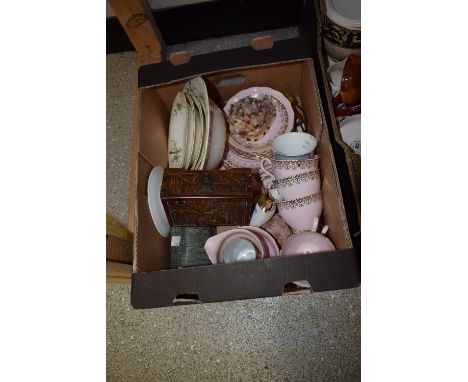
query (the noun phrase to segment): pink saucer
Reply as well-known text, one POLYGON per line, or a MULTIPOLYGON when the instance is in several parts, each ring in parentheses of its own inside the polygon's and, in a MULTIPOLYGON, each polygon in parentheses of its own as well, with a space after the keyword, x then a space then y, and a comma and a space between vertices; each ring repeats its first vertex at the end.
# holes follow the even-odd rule
POLYGON ((252 242, 257 249, 259 254, 261 258, 264 257, 266 250, 267 250, 262 242, 256 234, 249 230, 245 229, 236 228, 221 233, 211 237, 207 240, 204 246, 206 252, 212 264, 219 264, 219 255, 220 251, 225 244, 233 238, 238 237, 245 238, 252 242))
POLYGON ((275 240, 271 234, 260 228, 253 226, 244 226, 239 228, 248 230, 255 234, 260 240, 264 244, 265 250, 265 256, 266 258, 279 256, 280 252, 279 248, 275 240))

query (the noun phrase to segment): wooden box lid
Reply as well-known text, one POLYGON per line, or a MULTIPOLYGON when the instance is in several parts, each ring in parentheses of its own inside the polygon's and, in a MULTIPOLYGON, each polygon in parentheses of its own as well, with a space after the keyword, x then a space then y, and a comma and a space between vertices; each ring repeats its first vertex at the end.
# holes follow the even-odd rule
POLYGON ((161 189, 161 199, 171 226, 225 226, 248 225, 252 213, 254 197, 254 180, 250 169, 210 170, 203 171, 176 169, 165 169, 161 189))
POLYGON ((250 169, 211 170, 204 171, 176 169, 165 169, 161 189, 161 199, 178 199, 184 197, 215 197, 226 198, 253 197, 253 183, 252 174, 250 169))

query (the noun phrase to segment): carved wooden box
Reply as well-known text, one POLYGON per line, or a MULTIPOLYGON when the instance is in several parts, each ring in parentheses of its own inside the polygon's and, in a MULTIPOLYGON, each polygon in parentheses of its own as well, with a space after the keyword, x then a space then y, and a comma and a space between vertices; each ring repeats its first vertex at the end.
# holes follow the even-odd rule
POLYGON ((161 199, 171 226, 222 226, 249 225, 251 214, 253 209, 254 191, 251 169, 211 170, 201 171, 177 169, 165 169, 161 189, 161 199))

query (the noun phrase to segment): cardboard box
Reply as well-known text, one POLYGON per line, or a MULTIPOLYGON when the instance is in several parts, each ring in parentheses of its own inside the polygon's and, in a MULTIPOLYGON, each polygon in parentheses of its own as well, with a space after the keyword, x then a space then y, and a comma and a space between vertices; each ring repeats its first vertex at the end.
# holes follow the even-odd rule
POLYGON ((344 159, 339 163, 343 165, 343 170, 347 172, 352 191, 353 203, 356 208, 356 213, 360 229, 360 214, 361 204, 360 200, 361 196, 361 156, 357 154, 344 142, 342 138, 338 121, 333 108, 332 102, 333 96, 329 85, 328 84, 327 71, 328 66, 324 64, 327 60, 327 58, 323 57, 322 65, 323 69, 320 74, 324 77, 323 80, 328 86, 324 87, 324 97, 322 97, 326 114, 329 118, 329 124, 331 140, 335 145, 336 149, 344 159))
MULTIPOLYGON (((361 223, 360 224, 361 206, 361 159, 360 155, 355 154, 353 150, 342 140, 341 135, 332 104, 332 95, 327 74, 328 64, 328 59, 326 51, 322 47, 322 39, 320 33, 321 28, 320 24, 316 38, 317 46, 313 54, 316 64, 316 70, 318 83, 321 95, 322 103, 334 154, 346 212, 348 224, 352 239, 359 258, 360 254, 361 223)), ((315 8, 320 20, 325 19, 326 9, 324 0, 320 0, 320 7, 315 8)), ((311 4, 315 0, 306 0, 303 10, 311 17, 314 12, 311 4)), ((311 36, 315 35, 312 31, 311 36)))
POLYGON ((315 71, 319 63, 310 58, 314 48, 304 45, 309 41, 302 39, 277 42, 271 50, 255 51, 249 47, 192 57, 187 64, 175 66, 168 62, 141 67, 139 73, 140 97, 140 122, 138 138, 138 152, 136 190, 134 253, 134 272, 132 276, 131 302, 134 308, 151 308, 171 305, 180 298, 189 296, 203 303, 282 295, 286 284, 294 281, 308 280, 314 292, 355 287, 360 284, 358 259, 350 236, 340 185, 315 71), (304 110, 309 130, 318 140, 317 152, 321 159, 322 193, 324 202, 323 223, 330 225, 328 235, 337 247, 336 251, 300 256, 272 258, 240 263, 212 265, 180 269, 170 269, 170 240, 160 236, 153 224, 149 210, 146 191, 149 174, 153 166, 167 167, 167 141, 170 111, 175 94, 182 89, 186 81, 201 73, 208 84, 210 95, 217 93, 221 99, 226 100, 241 90, 253 86, 265 86, 289 93, 299 98, 304 110), (225 86, 227 78, 238 78, 242 83, 225 86))

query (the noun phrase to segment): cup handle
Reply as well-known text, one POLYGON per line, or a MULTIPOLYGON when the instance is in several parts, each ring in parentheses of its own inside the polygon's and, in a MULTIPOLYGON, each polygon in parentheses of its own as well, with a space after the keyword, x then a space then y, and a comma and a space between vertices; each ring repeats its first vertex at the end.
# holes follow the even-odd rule
POLYGON ((268 167, 271 168, 272 166, 272 161, 268 158, 263 158, 260 163, 261 168, 263 172, 270 176, 273 180, 276 179, 274 175, 265 168, 265 164, 263 164, 269 162, 268 167))
POLYGON ((269 190, 269 192, 270 196, 276 201, 281 201, 285 199, 283 197, 276 188, 273 188, 269 190))

